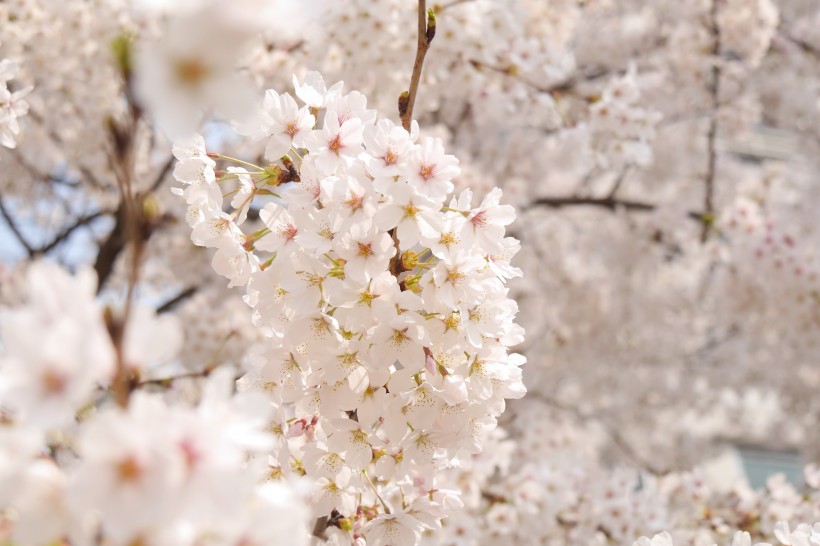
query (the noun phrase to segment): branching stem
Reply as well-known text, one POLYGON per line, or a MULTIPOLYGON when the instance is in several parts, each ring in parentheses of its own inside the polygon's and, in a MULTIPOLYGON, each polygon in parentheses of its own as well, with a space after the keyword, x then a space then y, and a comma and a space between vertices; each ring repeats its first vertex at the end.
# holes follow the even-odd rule
POLYGON ((409 132, 413 115, 413 111, 421 78, 423 63, 427 52, 434 36, 436 27, 434 14, 426 9, 426 0, 418 0, 418 25, 417 48, 409 90, 399 98, 399 106, 402 125, 409 132))

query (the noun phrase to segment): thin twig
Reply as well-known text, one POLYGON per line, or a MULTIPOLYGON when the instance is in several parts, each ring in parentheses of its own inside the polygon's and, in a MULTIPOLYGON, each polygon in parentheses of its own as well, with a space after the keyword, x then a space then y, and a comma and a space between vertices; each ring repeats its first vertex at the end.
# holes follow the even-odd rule
MULTIPOLYGON (((31 109, 28 114, 29 118, 41 124, 52 141, 58 146, 65 147, 65 143, 61 136, 48 126, 41 115, 31 109)), ((75 167, 92 186, 98 189, 102 189, 106 187, 106 185, 102 183, 90 169, 83 165, 78 163, 75 167)))
POLYGON ((798 46, 803 52, 808 54, 818 60, 820 60, 820 50, 804 40, 801 39, 786 33, 780 33, 780 36, 798 46))
POLYGON ((197 286, 192 286, 183 290, 179 293, 159 306, 156 310, 157 314, 162 314, 173 310, 178 304, 194 295, 198 291, 199 287, 197 286))
POLYGON ((7 151, 17 163, 27 171, 34 179, 41 180, 46 180, 51 178, 49 175, 41 172, 33 165, 27 161, 20 151, 16 149, 11 149, 7 151))
POLYGON ((426 0, 418 0, 418 25, 417 48, 409 90, 399 98, 399 108, 402 125, 409 132, 412 119, 414 106, 421 77, 424 59, 435 34, 435 17, 433 13, 426 10, 426 0))
MULTIPOLYGON (((426 9, 426 0, 418 0, 418 25, 417 48, 409 90, 403 93, 399 98, 399 112, 403 128, 409 132, 411 125, 413 111, 421 76, 424 59, 435 34, 436 28, 436 20, 433 12, 426 9)), ((396 251, 389 263, 389 270, 397 278, 402 269, 401 262, 401 251, 395 228, 389 231, 396 251)))
POLYGON ((48 243, 33 251, 34 255, 41 255, 47 253, 56 247, 71 235, 77 229, 90 223, 98 218, 112 214, 112 211, 101 210, 79 218, 71 225, 65 228, 59 233, 48 243))
POLYGON ((366 479, 367 483, 369 484, 373 491, 376 497, 380 502, 386 514, 391 514, 391 510, 379 493, 377 489, 367 474, 366 470, 363 470, 362 473, 366 479))
POLYGON ((171 169, 174 163, 175 157, 172 155, 163 165, 157 175, 154 181, 149 188, 149 192, 153 192, 157 190, 162 183, 168 173, 171 169))
POLYGON ((34 256, 34 250, 22 234, 1 198, 0 201, 0 212, 5 220, 9 228, 19 242, 24 248, 30 257, 34 256))
POLYGON ((134 376, 125 355, 125 337, 129 320, 135 303, 135 291, 139 281, 140 269, 146 241, 150 235, 151 230, 143 201, 134 189, 134 177, 137 154, 136 137, 142 110, 134 98, 130 73, 123 67, 124 92, 129 106, 129 117, 121 123, 114 119, 109 119, 108 126, 111 146, 110 153, 110 163, 115 175, 120 194, 120 204, 118 208, 118 224, 122 223, 122 237, 123 245, 129 245, 128 280, 124 308, 120 316, 110 318, 109 332, 115 351, 117 365, 115 374, 111 382, 111 390, 114 398, 120 407, 127 407, 134 384, 134 376))
MULTIPOLYGON (((471 58, 468 62, 475 68, 481 70, 483 69, 498 73, 513 79, 540 93, 548 94, 556 98, 560 95, 570 93, 579 80, 574 77, 562 81, 553 85, 545 86, 537 84, 523 76, 515 65, 511 65, 506 67, 492 65, 471 58)), ((591 76, 591 80, 607 73, 591 76)))
POLYGON ((194 379, 207 378, 214 370, 216 368, 212 365, 201 370, 192 372, 188 372, 177 375, 160 378, 146 379, 142 379, 137 382, 136 387, 137 388, 149 385, 155 385, 164 387, 168 387, 176 381, 183 379, 194 379))
POLYGON ((627 165, 621 172, 615 182, 607 197, 609 199, 614 199, 617 192, 620 188, 629 172, 629 168, 627 165))
POLYGON ((712 0, 711 17, 711 32, 713 37, 712 58, 713 63, 710 83, 708 89, 712 108, 707 135, 707 169, 705 177, 705 189, 703 223, 701 237, 702 242, 706 241, 711 230, 714 217, 714 198, 717 156, 716 145, 716 139, 718 128, 718 118, 721 68, 720 64, 721 42, 721 34, 718 20, 719 0, 712 0))
MULTIPOLYGON (((657 206, 653 204, 609 197, 602 198, 582 197, 568 196, 566 197, 544 197, 534 200, 527 208, 532 208, 540 206, 544 206, 554 208, 559 208, 569 206, 590 206, 603 208, 611 210, 626 209, 624 210, 643 212, 650 212, 655 210, 657 206)), ((686 216, 699 222, 704 222, 704 214, 700 212, 689 211, 686 216)))
POLYGON ((96 272, 98 280, 97 291, 101 292, 110 276, 113 271, 116 260, 123 248, 125 243, 123 233, 123 227, 124 223, 123 214, 123 207, 121 202, 118 209, 114 214, 115 218, 115 224, 111 231, 100 246, 95 261, 94 268, 96 272))

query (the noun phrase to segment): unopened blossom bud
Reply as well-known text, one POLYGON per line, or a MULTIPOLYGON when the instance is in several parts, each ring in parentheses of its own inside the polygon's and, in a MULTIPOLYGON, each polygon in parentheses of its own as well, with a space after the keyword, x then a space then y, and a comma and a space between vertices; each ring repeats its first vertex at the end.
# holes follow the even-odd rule
POLYGON ((428 45, 431 43, 435 36, 436 32, 436 17, 435 13, 433 9, 428 9, 427 16, 427 25, 426 34, 425 38, 428 45))
POLYGON ((400 94, 398 101, 398 109, 400 117, 403 117, 407 112, 409 104, 409 91, 405 91, 400 94))
POLYGON ((117 67, 125 80, 130 79, 133 69, 133 37, 126 33, 122 33, 115 37, 111 43, 111 51, 117 67))
POLYGON ((413 269, 418 266, 418 254, 410 250, 404 251, 401 256, 401 263, 402 267, 405 271, 409 271, 413 269))
POLYGON ((146 223, 151 224, 155 223, 160 218, 161 214, 160 203, 155 194, 147 194, 141 198, 142 214, 142 218, 146 223))

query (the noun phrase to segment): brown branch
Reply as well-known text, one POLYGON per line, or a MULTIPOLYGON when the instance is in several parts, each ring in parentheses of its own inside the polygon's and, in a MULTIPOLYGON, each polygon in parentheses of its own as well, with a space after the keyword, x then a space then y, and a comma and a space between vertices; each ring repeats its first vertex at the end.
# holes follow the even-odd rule
MULTIPOLYGON (((42 116, 41 116, 36 112, 30 109, 28 116, 35 121, 41 124, 49 137, 57 147, 65 147, 65 143, 61 136, 54 131, 54 129, 49 127, 42 116)), ((92 186, 98 189, 102 189, 106 187, 106 185, 102 183, 88 167, 78 163, 75 167, 92 186)))
POLYGON ((804 40, 801 39, 786 33, 780 33, 780 36, 799 47, 803 52, 808 54, 813 57, 817 60, 820 60, 820 50, 804 40))
POLYGON ((109 334, 116 354, 116 371, 111 383, 111 392, 116 403, 123 408, 127 407, 134 384, 135 375, 126 361, 125 348, 125 335, 132 312, 146 242, 150 236, 156 219, 143 199, 134 188, 135 168, 137 157, 137 133, 143 111, 134 96, 130 59, 132 43, 126 39, 119 45, 123 48, 120 65, 124 92, 129 108, 127 117, 121 121, 111 117, 107 121, 110 146, 109 155, 110 164, 115 176, 120 195, 115 232, 120 226, 122 246, 129 245, 127 289, 122 313, 115 317, 110 313, 109 334))
MULTIPOLYGON (((222 340, 222 344, 213 357, 213 360, 207 364, 200 370, 182 373, 178 375, 159 378, 153 378, 145 379, 137 377, 131 384, 131 389, 134 390, 147 385, 156 385, 164 387, 170 387, 174 381, 182 379, 196 379, 209 377, 211 373, 223 364, 218 360, 227 342, 235 336, 238 332, 232 331, 222 340)), ((235 380, 239 380, 241 376, 236 376, 235 380)))
POLYGON ((435 34, 436 28, 436 19, 434 13, 426 9, 426 0, 418 0, 418 27, 417 48, 409 90, 402 94, 399 99, 399 111, 403 128, 409 132, 412 119, 413 111, 421 76, 424 59, 435 34))
POLYGON ((565 197, 544 197, 536 199, 530 204, 528 208, 532 208, 538 206, 545 206, 554 208, 558 208, 568 206, 575 206, 586 205, 600 207, 612 210, 616 210, 622 208, 627 210, 642 211, 651 211, 655 210, 656 206, 652 204, 641 202, 605 197, 604 198, 567 196, 565 197))
POLYGON ((48 243, 33 251, 34 255, 41 255, 50 251, 56 247, 71 235, 77 229, 90 223, 98 218, 111 214, 111 211, 101 210, 79 218, 71 225, 65 228, 59 233, 48 243))
POLYGON ((165 313, 171 311, 180 303, 196 294, 199 289, 197 286, 192 286, 183 290, 179 293, 159 306, 156 310, 157 314, 165 313))
POLYGON ((34 256, 35 251, 22 234, 14 220, 1 199, 0 200, 0 213, 6 222, 9 228, 15 237, 25 250, 30 257, 34 256))
POLYGON ((548 94, 556 98, 561 94, 570 92, 579 80, 574 78, 567 79, 553 85, 547 86, 543 86, 535 83, 527 79, 518 71, 518 67, 514 65, 510 65, 505 67, 492 65, 473 59, 467 61, 475 68, 479 70, 487 70, 498 73, 513 79, 540 93, 548 94))
POLYGON ((52 179, 50 175, 40 172, 35 166, 28 162, 19 150, 15 149, 6 150, 16 162, 27 171, 35 179, 42 181, 52 179))
MULTIPOLYGON (((426 0, 418 0, 418 25, 417 48, 409 90, 401 94, 399 98, 399 112, 403 128, 409 132, 411 124, 413 111, 421 76, 424 59, 436 32, 436 18, 432 10, 428 11, 426 7, 426 0)), ((402 269, 401 264, 401 251, 395 228, 389 231, 395 247, 395 255, 390 259, 389 270, 397 278, 402 269)))
MULTIPOLYGON (((593 81, 612 74, 613 71, 600 67, 595 67, 587 73, 580 72, 554 84, 547 86, 543 86, 535 83, 522 76, 515 65, 511 65, 506 67, 491 65, 475 59, 469 59, 468 61, 474 68, 490 70, 514 79, 539 92, 551 95, 555 98, 563 94, 572 94, 576 86, 583 82, 593 81)), ((584 100, 588 99, 579 95, 575 95, 584 100)))
POLYGON ((710 83, 708 89, 712 109, 707 136, 707 169, 705 177, 705 187, 703 223, 701 237, 702 242, 706 241, 713 225, 714 213, 714 200, 716 169, 717 160, 716 141, 718 126, 718 119, 721 66, 720 68, 721 34, 718 19, 719 4, 720 0, 712 0, 711 17, 711 32, 713 37, 712 58, 713 63, 710 83))
MULTIPOLYGON (((640 212, 650 212, 656 210, 657 206, 653 204, 642 202, 622 199, 618 199, 611 197, 600 198, 567 196, 568 197, 544 197, 534 200, 526 209, 542 206, 554 208, 558 208, 570 206, 590 206, 608 209, 613 211, 621 209, 640 212)), ((692 211, 689 211, 686 216, 701 223, 706 221, 704 213, 692 211)))
MULTIPOLYGON (((111 214, 116 218, 114 227, 100 246, 94 266, 98 279, 98 294, 112 273, 117 259, 128 243, 124 229, 125 224, 124 209, 122 201, 117 210, 111 214)), ((138 194, 135 198, 138 205, 137 213, 141 216, 138 234, 141 239, 140 245, 144 245, 156 230, 169 223, 174 222, 173 216, 166 214, 155 217, 150 216, 143 207, 143 201, 146 197, 138 194)))
POLYGON ((114 265, 125 244, 123 233, 124 217, 122 203, 115 213, 116 223, 104 242, 100 246, 94 265, 98 280, 98 293, 100 292, 113 271, 114 265))
POLYGON ((607 197, 609 199, 613 199, 618 191, 622 185, 630 170, 627 165, 621 172, 617 178, 607 197))
POLYGON ((170 171, 174 163, 175 157, 172 155, 163 165, 157 175, 154 181, 149 188, 148 192, 153 192, 157 190, 162 183, 165 177, 170 171))
POLYGON ((141 379, 135 382, 134 389, 149 385, 155 385, 163 387, 168 387, 174 383, 172 382, 182 379, 192 379, 207 378, 214 370, 217 366, 209 366, 198 371, 184 373, 174 376, 170 376, 161 378, 145 379, 141 379))

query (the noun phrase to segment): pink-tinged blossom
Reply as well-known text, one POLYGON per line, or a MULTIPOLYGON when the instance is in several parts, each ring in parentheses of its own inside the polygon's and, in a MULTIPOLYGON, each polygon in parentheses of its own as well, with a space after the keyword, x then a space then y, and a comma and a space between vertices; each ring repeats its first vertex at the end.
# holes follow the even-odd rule
POLYGON ((372 184, 362 178, 349 175, 326 177, 321 183, 321 190, 320 199, 322 206, 328 209, 334 230, 343 232, 358 224, 365 226, 371 221, 377 209, 377 204, 380 196, 373 190, 372 184))
POLYGON ((357 282, 363 283, 373 278, 386 269, 391 258, 395 255, 396 251, 391 238, 387 233, 378 230, 374 227, 367 228, 362 224, 356 224, 346 233, 340 239, 335 249, 338 256, 345 260, 344 269, 345 275, 357 282))
POLYGON ((396 176, 400 176, 404 167, 409 160, 412 147, 410 136, 402 127, 396 125, 388 119, 381 119, 374 125, 366 126, 363 133, 363 138, 367 155, 365 159, 368 172, 374 179, 380 192, 386 193, 385 189, 396 176))
POLYGON ((276 252, 283 248, 287 250, 293 247, 297 244, 295 238, 299 232, 299 228, 287 208, 278 205, 274 203, 268 203, 260 212, 260 218, 270 232, 261 237, 254 245, 260 250, 276 252))
POLYGON ((505 227, 515 221, 515 212, 513 207, 509 205, 500 205, 501 192, 500 188, 494 188, 484 198, 478 207, 470 209, 461 234, 467 241, 475 241, 478 247, 489 253, 501 250, 505 227))
POLYGON ((257 139, 266 138, 265 157, 268 161, 275 161, 286 155, 293 147, 298 149, 304 147, 304 140, 313 128, 316 120, 307 107, 299 108, 295 100, 289 94, 279 95, 275 90, 267 90, 259 111, 253 116, 252 120, 237 127, 238 132, 257 139))
POLYGON ((423 287, 425 300, 433 302, 443 311, 455 310, 461 305, 473 305, 479 302, 485 291, 481 282, 492 277, 486 268, 486 263, 481 257, 464 252, 440 261, 432 271, 425 276, 423 287))
POLYGON ((445 154, 443 143, 440 138, 425 138, 421 146, 414 149, 405 170, 405 174, 411 187, 420 194, 429 198, 436 203, 443 203, 450 192, 455 188, 452 181, 460 172, 458 159, 454 156, 445 154))
POLYGON ((387 203, 382 206, 374 219, 380 229, 387 230, 395 228, 400 242, 407 248, 411 248, 418 244, 422 238, 433 239, 440 235, 441 217, 436 203, 427 198, 417 194, 411 187, 404 183, 398 183, 391 187, 387 203))
POLYGON ((348 166, 362 150, 362 144, 363 122, 357 118, 353 118, 340 123, 338 117, 331 115, 325 121, 324 128, 312 131, 305 139, 304 145, 315 158, 317 167, 325 174, 333 173, 339 166, 348 166))

